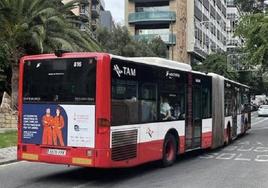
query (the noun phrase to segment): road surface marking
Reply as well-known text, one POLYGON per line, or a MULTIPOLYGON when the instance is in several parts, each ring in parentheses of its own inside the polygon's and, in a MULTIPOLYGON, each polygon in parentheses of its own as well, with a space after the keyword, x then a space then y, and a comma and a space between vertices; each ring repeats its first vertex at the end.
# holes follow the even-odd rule
POLYGON ((250 151, 254 149, 254 147, 246 148, 245 149, 243 145, 242 148, 238 148, 237 151, 250 151))
POLYGON ((257 158, 256 156, 255 161, 262 162, 268 162, 268 155, 257 155, 257 158))
POLYGON ((233 160, 242 161, 251 161, 251 159, 249 158, 242 158, 242 154, 241 153, 233 160))
POLYGON ((234 158, 236 154, 230 153, 223 153, 216 157, 216 159, 218 159, 229 160, 233 158, 233 156, 234 158))

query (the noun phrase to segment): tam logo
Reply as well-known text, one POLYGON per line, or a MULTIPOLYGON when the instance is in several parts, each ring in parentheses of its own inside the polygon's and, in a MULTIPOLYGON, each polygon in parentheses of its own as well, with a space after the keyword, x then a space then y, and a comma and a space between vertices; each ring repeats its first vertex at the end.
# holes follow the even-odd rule
POLYGON ((122 74, 126 76, 136 76, 136 69, 127 67, 123 67, 120 69, 121 68, 117 65, 114 65, 114 69, 113 70, 117 73, 118 77, 121 77, 122 74))

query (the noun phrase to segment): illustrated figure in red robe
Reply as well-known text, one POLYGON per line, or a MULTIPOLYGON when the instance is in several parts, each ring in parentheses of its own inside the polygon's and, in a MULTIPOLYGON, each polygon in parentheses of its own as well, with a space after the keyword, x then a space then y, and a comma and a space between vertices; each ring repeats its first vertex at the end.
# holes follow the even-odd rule
POLYGON ((61 114, 60 108, 57 108, 56 111, 56 115, 53 119, 53 143, 54 145, 58 145, 58 140, 60 145, 60 146, 64 146, 63 136, 62 133, 62 129, 64 126, 64 119, 62 115, 61 114))
POLYGON ((46 110, 46 114, 42 117, 43 133, 42 140, 42 144, 47 145, 52 145, 52 132, 53 118, 50 114, 50 108, 47 108, 46 110))

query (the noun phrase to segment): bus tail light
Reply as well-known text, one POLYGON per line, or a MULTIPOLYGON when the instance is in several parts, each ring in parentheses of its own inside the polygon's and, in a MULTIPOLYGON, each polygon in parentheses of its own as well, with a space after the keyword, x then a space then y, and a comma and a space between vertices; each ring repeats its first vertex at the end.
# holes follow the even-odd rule
POLYGON ((103 134, 109 131, 110 125, 110 121, 106 119, 102 118, 101 118, 97 120, 98 124, 98 129, 97 129, 99 134, 103 134))
POLYGON ((27 152, 27 146, 25 145, 22 146, 22 151, 25 152, 27 152))

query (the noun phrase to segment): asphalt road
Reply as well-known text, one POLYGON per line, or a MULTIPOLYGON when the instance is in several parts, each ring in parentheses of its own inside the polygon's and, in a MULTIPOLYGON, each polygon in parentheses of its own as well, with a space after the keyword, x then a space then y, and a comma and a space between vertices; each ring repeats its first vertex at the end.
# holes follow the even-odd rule
POLYGON ((257 188, 259 187, 268 188, 268 118, 259 118, 254 115, 253 119, 252 130, 243 137, 238 139, 228 146, 223 148, 211 151, 196 152, 188 154, 179 158, 174 166, 166 168, 160 168, 157 163, 152 163, 129 169, 123 169, 101 170, 43 164, 25 162, 21 162, 0 166, 0 188, 46 188, 50 187, 57 188, 75 188, 98 187, 110 187, 118 188, 122 187, 143 188, 155 187, 209 188, 224 188, 228 187, 233 188, 257 188))

